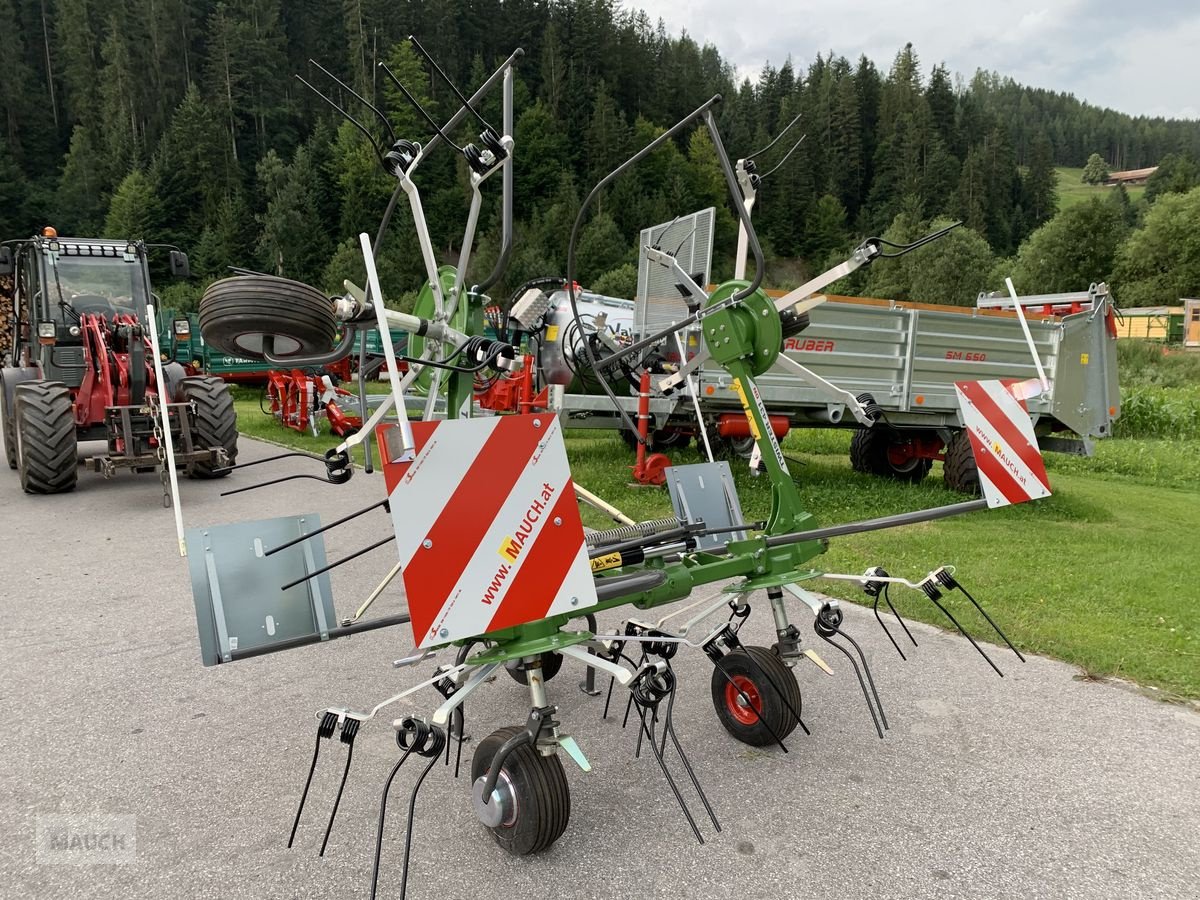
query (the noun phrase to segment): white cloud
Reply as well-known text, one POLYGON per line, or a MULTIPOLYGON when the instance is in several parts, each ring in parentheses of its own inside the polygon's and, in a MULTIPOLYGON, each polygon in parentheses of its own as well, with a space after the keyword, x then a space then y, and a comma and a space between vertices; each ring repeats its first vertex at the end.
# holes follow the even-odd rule
POLYGON ((1133 8, 1113 0, 1015 0, 1002 4, 972 0, 910 0, 904 3, 829 2, 762 0, 688 0, 624 0, 625 6, 644 9, 652 19, 662 18, 672 34, 684 29, 699 43, 711 43, 745 76, 754 77, 765 62, 779 67, 790 56, 796 66, 804 66, 819 52, 833 51, 853 60, 864 53, 886 73, 897 51, 911 40, 927 73, 938 61, 968 78, 979 68, 993 70, 1027 85, 1070 93, 1094 105, 1110 107, 1135 115, 1198 116, 1194 57, 1200 45, 1200 5, 1192 0, 1147 0, 1133 8))

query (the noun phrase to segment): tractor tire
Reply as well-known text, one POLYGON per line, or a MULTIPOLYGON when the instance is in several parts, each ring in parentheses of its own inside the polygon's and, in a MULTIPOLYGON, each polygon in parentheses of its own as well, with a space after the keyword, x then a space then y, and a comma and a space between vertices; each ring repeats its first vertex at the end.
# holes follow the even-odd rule
POLYGON ((968 434, 964 430, 954 433, 946 448, 943 466, 943 478, 946 485, 956 492, 977 497, 981 492, 979 475, 968 434))
POLYGON ((206 342, 221 352, 232 356, 256 360, 264 360, 264 338, 269 335, 275 338, 273 356, 281 359, 305 357, 327 353, 334 348, 337 325, 332 302, 322 291, 303 283, 275 276, 237 276, 215 282, 206 290, 200 302, 199 321, 202 336, 206 342))
POLYGON ((17 459, 15 425, 15 412, 9 408, 12 404, 5 400, 6 394, 2 381, 0 379, 0 431, 2 435, 7 463, 10 469, 17 470, 17 459))
POLYGON ((15 400, 13 413, 18 475, 22 489, 30 494, 50 494, 67 492, 77 487, 78 461, 74 408, 69 389, 60 382, 34 381, 17 385, 14 392, 15 400))
MULTIPOLYGON (((235 464, 238 451, 238 439, 237 418, 232 396, 227 384, 217 377, 186 377, 179 382, 175 398, 180 402, 191 402, 195 408, 193 423, 193 436, 195 447, 208 448, 220 447, 224 449, 231 465, 235 464)), ((188 476, 198 479, 212 479, 226 476, 229 472, 209 462, 196 462, 188 465, 188 476)))
MULTIPOLYGON (((499 846, 511 854, 522 856, 542 851, 552 845, 565 831, 570 815, 570 796, 568 783, 558 755, 544 756, 533 747, 527 744, 517 747, 504 762, 495 792, 500 794, 506 806, 502 820, 496 825, 486 825, 499 846)), ((474 785, 487 775, 496 754, 504 743, 521 731, 520 727, 510 726, 497 730, 480 741, 472 758, 470 782, 474 785)))
POLYGON ((858 472, 913 483, 922 482, 932 467, 932 460, 917 457, 911 458, 902 463, 893 462, 888 451, 895 445, 905 443, 892 431, 877 426, 856 430, 850 445, 850 460, 853 469, 858 472))
POLYGON ((711 680, 712 701, 719 720, 725 729, 740 742, 754 746, 767 746, 783 740, 798 726, 797 713, 801 713, 801 694, 793 672, 774 650, 758 646, 748 646, 727 654, 717 661, 711 680))

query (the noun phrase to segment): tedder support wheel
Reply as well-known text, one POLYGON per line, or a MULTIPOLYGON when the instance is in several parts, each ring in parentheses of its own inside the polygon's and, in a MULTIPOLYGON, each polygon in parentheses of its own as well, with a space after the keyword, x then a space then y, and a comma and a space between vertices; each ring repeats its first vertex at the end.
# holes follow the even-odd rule
MULTIPOLYGON (((491 801, 485 806, 476 798, 476 811, 499 845, 513 855, 528 855, 548 848, 564 833, 570 816, 570 793, 564 770, 557 755, 543 756, 532 745, 524 744, 515 749, 504 762, 491 801)), ((515 725, 494 731, 479 743, 472 758, 471 777, 474 792, 481 795, 484 779, 498 750, 522 729, 515 725)))
POLYGON ((980 480, 968 434, 964 430, 954 433, 946 448, 943 466, 943 477, 945 482, 952 490, 974 496, 980 494, 980 480))
POLYGON ((894 431, 878 426, 868 428, 862 428, 856 431, 850 444, 850 460, 854 471, 915 483, 923 480, 932 467, 932 460, 915 455, 915 446, 894 431))
POLYGON ((15 386, 13 412, 18 475, 22 489, 27 493, 50 494, 70 491, 76 487, 78 461, 74 409, 69 389, 60 382, 32 381, 15 386))
MULTIPOLYGON (((188 377, 180 380, 176 395, 180 402, 191 402, 195 407, 193 437, 196 448, 211 448, 220 447, 225 450, 230 465, 235 464, 238 451, 237 417, 229 387, 221 379, 213 377, 188 377)), ((200 479, 209 479, 223 477, 228 474, 228 470, 221 470, 210 462, 194 462, 187 467, 189 476, 200 479)))
POLYGON ((796 727, 799 721, 795 713, 801 712, 801 694, 793 673, 774 650, 758 646, 749 646, 724 655, 715 666, 711 682, 711 694, 718 717, 724 727, 734 738, 749 745, 764 746, 786 738, 796 727))
POLYGON ((332 303, 322 291, 303 283, 275 276, 236 276, 215 282, 205 291, 200 303, 199 318, 201 332, 205 341, 222 352, 232 356, 260 360, 264 358, 264 340, 267 335, 275 337, 273 356, 280 358, 309 356, 327 353, 334 348, 337 325, 332 303))

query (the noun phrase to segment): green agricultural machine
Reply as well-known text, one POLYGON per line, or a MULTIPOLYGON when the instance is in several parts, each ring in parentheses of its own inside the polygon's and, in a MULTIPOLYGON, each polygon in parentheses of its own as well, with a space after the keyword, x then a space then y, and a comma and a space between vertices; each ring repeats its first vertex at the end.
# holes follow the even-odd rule
MULTIPOLYGON (((683 792, 698 797, 715 832, 720 822, 675 728, 673 710, 678 684, 672 659, 696 649, 713 665, 708 691, 719 727, 744 745, 785 748, 797 728, 810 731, 801 717, 799 663, 806 659, 830 669, 804 641, 804 630, 845 658, 880 739, 889 726, 866 656, 847 632, 841 607, 814 589, 823 579, 856 582, 877 607, 892 587, 912 588, 961 627, 941 601, 948 591, 960 591, 982 613, 951 567, 938 566, 916 582, 892 576, 877 566, 860 575, 825 572, 817 561, 834 537, 950 517, 1050 494, 1024 402, 1037 385, 972 382, 956 386, 983 480, 984 498, 824 528, 804 506, 767 415, 757 380, 777 362, 806 296, 774 300, 762 290, 764 256, 716 122, 716 96, 609 173, 584 200, 569 240, 566 284, 576 326, 582 328, 574 277, 579 232, 599 192, 655 150, 697 124, 710 137, 755 265, 751 278, 728 281, 709 293, 679 272, 696 302, 682 320, 598 359, 586 342, 582 361, 611 398, 616 371, 638 372, 649 353, 684 329, 699 328, 709 357, 733 384, 772 491, 767 520, 744 522, 725 462, 671 470, 675 516, 588 534, 583 528, 563 442, 564 422, 547 410, 474 417, 471 397, 477 376, 507 376, 522 366, 518 342, 484 334, 485 293, 506 265, 511 231, 512 82, 516 53, 442 126, 421 146, 400 137, 376 151, 397 186, 392 200, 410 203, 428 278, 415 314, 395 313, 384 305, 374 259, 381 239, 360 235, 368 283, 331 303, 302 287, 266 296, 255 281, 228 282, 201 303, 201 322, 208 342, 306 366, 347 354, 354 331, 403 329, 413 336, 406 355, 383 343, 391 397, 357 432, 316 462, 330 484, 344 484, 354 475, 349 453, 374 435, 384 463, 380 499, 325 526, 315 513, 190 530, 185 539, 203 663, 214 666, 384 628, 410 626, 414 652, 394 665, 419 665, 445 654, 429 676, 367 708, 336 705, 318 711, 316 745, 287 846, 295 840, 323 745, 345 745, 345 766, 320 847, 323 855, 342 797, 357 735, 397 703, 421 691, 432 696, 429 715, 403 715, 392 723, 400 755, 384 783, 375 839, 371 897, 378 891, 389 791, 407 761, 423 760, 410 794, 399 894, 405 896, 418 793, 435 766, 465 740, 465 702, 488 714, 478 695, 504 670, 529 694, 527 720, 498 728, 475 744, 466 794, 484 830, 507 852, 521 856, 547 849, 565 832, 572 808, 564 757, 586 772, 592 765, 549 698, 547 684, 568 662, 590 672, 584 688, 595 696, 594 673, 610 676, 605 717, 618 684, 627 714, 697 840, 705 840, 683 792), (471 203, 458 266, 439 268, 414 179, 423 160, 469 115, 483 127, 478 141, 459 148, 471 172, 471 203), (503 172, 502 250, 495 272, 479 285, 465 281, 484 180, 503 172), (338 616, 329 571, 384 546, 395 546, 397 563, 352 615, 338 616), (324 532, 381 508, 390 515, 393 534, 338 561, 326 560, 324 532), (746 646, 738 636, 756 596, 765 597, 776 641, 770 646, 746 646), (446 417, 408 421, 407 394, 424 379, 426 398, 444 397, 446 417), (402 575, 406 612, 365 619, 365 615, 402 575), (486 92, 503 81, 503 126, 495 130, 475 108, 486 92), (600 629, 597 615, 623 609, 630 615, 616 628, 600 629), (719 587, 715 594, 661 614, 705 584, 719 587)), ((811 295, 862 266, 916 249, 871 238, 844 263, 810 282, 811 295)), ((864 428, 889 428, 875 399, 866 394, 847 400, 864 428)))

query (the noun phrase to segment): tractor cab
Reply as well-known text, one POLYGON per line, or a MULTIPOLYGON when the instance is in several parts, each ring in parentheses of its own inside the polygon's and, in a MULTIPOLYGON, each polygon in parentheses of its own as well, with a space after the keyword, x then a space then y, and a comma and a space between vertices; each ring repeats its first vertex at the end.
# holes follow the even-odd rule
POLYGON ((150 286, 145 247, 141 242, 60 238, 49 228, 48 232, 17 244, 11 262, 14 277, 15 305, 22 317, 10 336, 11 344, 5 347, 17 364, 39 367, 44 377, 77 389, 86 375, 85 350, 85 316, 100 316, 107 327, 145 325, 150 286))

